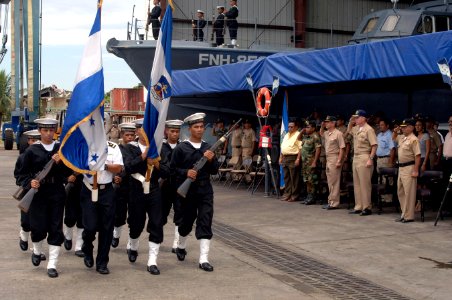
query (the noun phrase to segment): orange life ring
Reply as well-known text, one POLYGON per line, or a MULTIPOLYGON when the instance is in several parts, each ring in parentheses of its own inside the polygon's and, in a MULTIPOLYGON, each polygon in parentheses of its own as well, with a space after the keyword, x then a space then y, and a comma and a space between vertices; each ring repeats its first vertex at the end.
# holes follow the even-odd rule
POLYGON ((271 103, 271 94, 269 89, 265 87, 263 87, 258 90, 258 93, 256 99, 256 103, 257 111, 258 115, 264 117, 268 116, 269 110, 271 103), (263 99, 264 97, 265 101, 264 107, 262 107, 262 97, 263 99))

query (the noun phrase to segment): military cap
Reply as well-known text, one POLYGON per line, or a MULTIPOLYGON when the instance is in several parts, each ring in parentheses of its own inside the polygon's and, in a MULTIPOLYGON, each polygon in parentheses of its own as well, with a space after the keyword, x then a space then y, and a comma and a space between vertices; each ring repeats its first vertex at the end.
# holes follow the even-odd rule
POLYGON ((368 116, 366 111, 361 109, 359 109, 351 116, 356 117, 366 117, 367 119, 367 115, 368 116))
POLYGON ((198 8, 197 13, 201 13, 204 14, 206 13, 202 10, 199 10, 198 8))
POLYGON ((224 9, 225 7, 221 5, 220 5, 215 8, 219 9, 224 9))
POLYGON ((143 124, 144 119, 142 117, 141 119, 137 119, 132 122, 134 123, 136 128, 140 128, 144 125, 143 124))
POLYGON ((23 133, 28 139, 40 139, 41 135, 38 130, 34 129, 36 130, 30 130, 23 133))
POLYGON ((316 121, 314 120, 306 120, 304 124, 305 124, 305 126, 317 127, 316 126, 316 121))
POLYGON ((330 121, 334 122, 338 120, 337 119, 335 116, 327 116, 324 121, 326 122, 330 122, 330 121))
POLYGON ((414 126, 415 126, 416 122, 416 120, 412 118, 406 118, 408 119, 404 119, 402 123, 400 125, 401 127, 405 127, 409 125, 414 126))
POLYGON ((174 120, 169 120, 165 121, 165 125, 167 128, 171 128, 180 129, 182 125, 184 122, 184 121, 176 119, 174 120))
POLYGON ((196 124, 194 123, 204 122, 204 119, 206 115, 205 113, 196 113, 189 116, 184 119, 184 123, 187 123, 189 125, 196 124))
POLYGON ((124 123, 119 124, 119 126, 118 126, 120 130, 124 132, 129 131, 135 131, 136 127, 136 125, 134 123, 126 122, 124 123))
POLYGON ((55 119, 51 118, 39 118, 41 119, 37 119, 34 121, 38 126, 38 128, 56 128, 58 123, 59 122, 55 119))

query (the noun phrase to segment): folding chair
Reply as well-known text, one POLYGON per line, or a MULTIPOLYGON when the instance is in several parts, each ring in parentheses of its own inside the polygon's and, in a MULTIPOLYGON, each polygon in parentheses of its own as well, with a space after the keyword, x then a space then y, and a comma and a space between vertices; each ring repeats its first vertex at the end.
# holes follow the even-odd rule
POLYGON ((428 198, 432 199, 432 192, 434 188, 439 186, 443 176, 443 171, 426 171, 421 173, 419 178, 418 183, 422 188, 417 189, 417 200, 419 197, 420 205, 421 221, 424 222, 425 201, 427 197, 428 198))
POLYGON ((258 157, 256 154, 253 158, 253 167, 256 169, 248 174, 251 176, 252 180, 250 185, 248 186, 247 191, 251 190, 251 193, 254 194, 254 193, 259 187, 261 183, 265 177, 265 173, 263 159, 259 162, 257 161, 258 157))
POLYGON ((226 179, 223 185, 224 187, 232 178, 230 172, 236 168, 241 166, 238 166, 240 159, 240 157, 236 156, 235 156, 228 160, 224 168, 219 168, 218 173, 220 177, 219 181, 220 180, 223 178, 225 178, 226 179))
MULTIPOLYGON (((230 176, 234 178, 234 174, 237 182, 238 181, 236 188, 237 190, 243 179, 247 176, 245 175, 249 175, 251 168, 252 163, 252 159, 251 157, 243 160, 241 168, 230 171, 230 176)), ((232 179, 229 186, 231 186, 234 181, 234 179, 232 179)))
POLYGON ((226 156, 227 155, 222 155, 218 158, 219 166, 218 173, 215 175, 211 175, 211 180, 214 181, 216 176, 217 181, 220 181, 222 178, 222 174, 220 173, 220 169, 223 169, 227 167, 226 156))

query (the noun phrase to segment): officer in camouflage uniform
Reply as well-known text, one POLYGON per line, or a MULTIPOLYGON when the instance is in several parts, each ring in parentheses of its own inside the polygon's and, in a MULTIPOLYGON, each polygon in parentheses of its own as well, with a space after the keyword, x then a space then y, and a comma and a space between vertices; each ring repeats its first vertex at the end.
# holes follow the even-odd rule
MULTIPOLYGON (((224 125, 224 121, 221 119, 217 119, 217 120, 212 129, 212 135, 214 136, 219 140, 227 131, 224 125)), ((222 155, 225 155, 227 151, 227 139, 220 147, 219 146, 215 152, 217 158, 218 158, 222 155)))
POLYGON ((302 171, 303 181, 305 182, 308 194, 306 198, 302 203, 308 205, 315 204, 316 200, 316 195, 319 179, 319 175, 316 169, 320 154, 321 150, 321 141, 320 137, 316 131, 316 123, 313 119, 305 122, 306 127, 301 131, 302 139, 302 147, 301 151, 302 163, 302 171))

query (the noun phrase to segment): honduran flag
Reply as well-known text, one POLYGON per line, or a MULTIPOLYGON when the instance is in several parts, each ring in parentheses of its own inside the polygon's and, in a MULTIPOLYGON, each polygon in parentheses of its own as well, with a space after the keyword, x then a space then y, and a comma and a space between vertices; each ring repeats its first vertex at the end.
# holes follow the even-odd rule
POLYGON ((61 158, 66 165, 75 171, 81 173, 95 174, 96 171, 103 170, 107 154, 107 145, 104 124, 103 112, 104 108, 104 81, 101 50, 101 16, 102 0, 98 0, 96 17, 93 25, 80 63, 75 82, 75 85, 71 99, 69 103, 61 135, 61 144, 59 152, 61 158))
MULTIPOLYGON (((281 145, 285 135, 287 134, 288 130, 288 125, 289 121, 288 114, 287 92, 285 92, 283 103, 282 116, 282 120, 280 134, 280 143, 281 145)), ((280 188, 284 188, 285 187, 283 167, 280 164, 280 188)))
POLYGON ((148 87, 148 92, 145 113, 142 127, 145 133, 145 137, 146 143, 149 148, 148 157, 153 159, 158 158, 163 143, 165 123, 167 115, 169 103, 172 91, 171 86, 172 82, 171 77, 171 53, 172 31, 172 10, 173 4, 171 0, 168 3, 157 42, 152 68, 150 81, 148 87))

